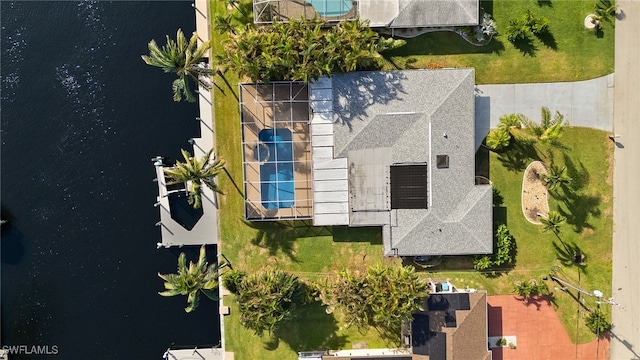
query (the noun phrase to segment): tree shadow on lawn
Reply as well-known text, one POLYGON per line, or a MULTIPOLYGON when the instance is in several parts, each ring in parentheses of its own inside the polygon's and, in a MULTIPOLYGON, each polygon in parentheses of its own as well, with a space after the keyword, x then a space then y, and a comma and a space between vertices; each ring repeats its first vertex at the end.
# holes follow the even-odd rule
POLYGON ((550 31, 546 31, 546 32, 538 34, 536 34, 536 37, 542 42, 544 46, 553 50, 557 50, 557 43, 555 38, 551 32, 550 31))
POLYGON ((400 48, 384 53, 389 56, 399 56, 403 57, 425 55, 447 55, 470 54, 482 54, 495 53, 499 55, 505 50, 505 46, 496 36, 487 44, 483 46, 478 46, 472 45, 467 42, 459 35, 453 32, 447 31, 438 31, 424 34, 411 39, 407 39, 407 44, 400 48))
POLYGON ((561 243, 564 245, 560 245, 555 241, 551 242, 556 255, 557 260, 563 265, 567 267, 571 267, 574 266, 578 268, 578 271, 582 271, 582 273, 587 274, 586 267, 587 266, 584 260, 586 257, 583 251, 578 245, 574 243, 569 244, 561 243), (580 254, 582 258, 580 262, 576 262, 576 254, 580 254))
POLYGON ((533 39, 529 36, 527 36, 523 39, 519 39, 512 41, 512 45, 525 56, 535 57, 538 50, 538 47, 534 44, 533 39))
POLYGON ((293 261, 298 261, 295 255, 294 246, 295 241, 301 237, 326 236, 331 235, 331 229, 326 227, 314 227, 310 221, 299 221, 257 222, 251 222, 245 221, 245 224, 250 227, 259 230, 251 241, 251 244, 267 249, 271 256, 276 255, 278 251, 282 251, 286 255, 293 261))
POLYGON ((559 213, 567 218, 567 223, 573 225, 574 231, 579 234, 586 228, 589 229, 594 229, 593 225, 589 223, 590 217, 594 217, 599 218, 601 214, 600 206, 602 202, 602 197, 599 195, 579 194, 573 191, 565 192, 564 207, 560 206, 558 208, 559 213))
POLYGON ((339 325, 333 314, 327 314, 323 305, 319 301, 314 301, 300 309, 300 315, 276 328, 271 341, 276 343, 264 343, 265 347, 269 350, 275 350, 278 346, 280 340, 286 342, 295 352, 331 349, 341 349, 347 344, 347 337, 343 335, 338 335, 339 325))
POLYGON ((382 245, 382 231, 380 227, 360 227, 338 226, 333 226, 333 242, 368 242, 373 245, 382 245))
POLYGON ((497 158, 507 170, 517 172, 524 171, 529 163, 534 160, 538 160, 540 157, 535 145, 519 141, 514 139, 512 144, 502 152, 499 152, 497 158))
POLYGON ((553 7, 551 0, 537 0, 537 3, 539 7, 545 6, 551 8, 553 7))
POLYGON ((570 184, 568 187, 570 190, 577 191, 584 188, 588 184, 590 180, 590 175, 589 173, 581 161, 578 160, 578 164, 574 163, 574 161, 565 153, 563 156, 564 164, 567 169, 567 175, 572 179, 570 184))
POLYGON ((550 294, 544 295, 535 295, 528 297, 521 296, 515 295, 514 298, 518 300, 524 302, 525 306, 534 305, 538 311, 540 309, 543 303, 545 303, 548 305, 553 305, 557 306, 557 300, 552 292, 548 293, 550 294))

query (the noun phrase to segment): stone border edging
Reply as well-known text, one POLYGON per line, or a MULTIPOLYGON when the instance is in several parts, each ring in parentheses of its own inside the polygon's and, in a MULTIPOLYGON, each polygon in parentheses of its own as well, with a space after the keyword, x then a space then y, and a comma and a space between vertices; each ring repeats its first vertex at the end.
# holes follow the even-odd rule
MULTIPOLYGON (((540 164, 546 169, 548 168, 544 162, 538 160, 530 163, 525 170, 523 174, 521 193, 521 209, 524 216, 527 221, 535 225, 541 225, 542 223, 536 220, 530 219, 527 215, 527 209, 525 210, 524 196, 525 194, 525 182, 529 171, 532 166, 540 164)), ((548 192, 547 188, 543 185, 544 189, 544 193, 547 215, 549 211, 548 198, 548 192)))

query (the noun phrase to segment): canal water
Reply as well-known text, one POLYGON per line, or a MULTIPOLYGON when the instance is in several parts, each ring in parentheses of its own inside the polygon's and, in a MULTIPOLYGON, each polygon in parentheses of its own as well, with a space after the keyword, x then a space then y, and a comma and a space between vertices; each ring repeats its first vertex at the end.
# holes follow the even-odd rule
MULTIPOLYGON (((163 45, 166 33, 174 37, 178 27, 189 35, 195 28, 194 12, 190 2, 94 1, 70 2, 1 1, 0 6, 1 18, 1 160, 0 177, 2 219, 10 221, 2 226, 1 247, 1 345, 56 346, 58 356, 21 354, 17 359, 160 359, 169 346, 197 345, 202 348, 220 343, 218 304, 203 297, 197 310, 189 315, 184 312, 186 297, 164 298, 156 293, 164 289, 157 273, 175 272, 178 254, 184 249, 190 259, 197 259, 197 248, 156 249, 161 230, 153 225, 160 219, 158 209, 153 207, 157 193, 154 168, 150 159, 158 154, 176 159, 181 148, 190 149, 187 139, 200 136, 196 104, 172 102, 171 85, 173 76, 143 63, 139 55, 148 53, 147 44, 151 38, 163 45)), ((211 247, 209 257, 214 260, 216 249, 211 247)))

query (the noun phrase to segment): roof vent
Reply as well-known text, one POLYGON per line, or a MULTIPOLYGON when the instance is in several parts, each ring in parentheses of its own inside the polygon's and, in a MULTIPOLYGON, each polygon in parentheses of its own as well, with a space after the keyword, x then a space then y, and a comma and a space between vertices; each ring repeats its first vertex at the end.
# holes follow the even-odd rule
POLYGON ((437 155, 436 161, 436 165, 438 169, 450 168, 449 167, 449 156, 447 155, 437 155))

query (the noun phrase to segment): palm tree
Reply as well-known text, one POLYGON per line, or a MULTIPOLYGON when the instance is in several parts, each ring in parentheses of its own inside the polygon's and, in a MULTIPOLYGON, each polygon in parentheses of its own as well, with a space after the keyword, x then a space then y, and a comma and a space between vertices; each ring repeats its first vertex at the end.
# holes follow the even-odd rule
POLYGON ((542 175, 542 179, 545 185, 551 191, 555 191, 559 187, 568 185, 573 179, 567 174, 567 170, 566 165, 560 168, 554 165, 550 165, 548 173, 542 175))
POLYGON ((196 209, 201 207, 202 182, 213 191, 218 193, 222 193, 215 182, 215 178, 224 168, 226 162, 221 159, 212 159, 213 149, 211 149, 199 161, 185 150, 180 150, 186 162, 177 161, 174 167, 163 169, 168 181, 166 185, 171 185, 183 183, 187 183, 187 191, 189 195, 188 202, 196 209))
POLYGON ((490 131, 486 139, 486 144, 490 149, 495 150, 499 150, 508 146, 509 146, 512 137, 508 130, 502 128, 498 128, 490 131))
POLYGON ((549 293, 548 287, 543 283, 538 283, 536 280, 532 279, 528 281, 515 281, 513 291, 519 296, 523 297, 523 300, 528 303, 532 297, 539 295, 548 295, 549 293))
POLYGON ((298 315, 299 307, 307 303, 308 297, 305 286, 296 275, 290 274, 280 270, 266 270, 261 272, 242 277, 237 287, 237 297, 241 323, 247 328, 253 330, 256 334, 261 336, 265 331, 272 332, 282 323, 298 315))
POLYGON ((512 138, 515 138, 518 142, 525 143, 531 143, 535 142, 535 137, 532 136, 526 128, 528 127, 527 121, 527 117, 521 114, 506 114, 501 116, 499 120, 498 129, 502 129, 508 132, 512 138))
POLYGON ((187 295, 188 306, 184 309, 188 313, 196 309, 199 303, 199 295, 201 292, 214 301, 218 300, 214 290, 218 285, 218 272, 221 267, 218 263, 212 264, 208 264, 206 257, 205 246, 203 245, 200 249, 199 258, 197 264, 190 262, 188 268, 186 264, 186 256, 184 252, 179 255, 178 262, 177 274, 159 274, 157 275, 165 281, 164 286, 166 290, 158 294, 167 297, 179 295, 187 295))
POLYGON ((540 221, 543 225, 542 233, 553 232, 557 237, 560 232, 562 226, 566 221, 568 219, 556 211, 549 211, 548 217, 540 216, 540 221))
POLYGON ((528 9, 526 13, 522 17, 523 22, 527 24, 531 32, 536 35, 539 35, 548 31, 549 22, 546 18, 539 16, 528 9))
POLYGON ((550 110, 546 107, 541 107, 541 123, 537 124, 525 116, 521 117, 522 122, 527 129, 532 132, 536 139, 544 143, 557 141, 556 140, 560 137, 563 130, 567 123, 564 119, 564 115, 557 111, 552 119, 550 110))
POLYGON ((615 3, 615 0, 601 0, 596 3, 594 11, 595 15, 595 19, 597 20, 597 25, 599 29, 602 29, 603 25, 605 21, 613 25, 614 23, 612 19, 616 14, 617 6, 615 3))
POLYGON ((150 54, 141 56, 144 62, 149 65, 159 67, 163 69, 165 73, 176 73, 178 77, 172 84, 173 94, 174 101, 181 101, 183 94, 188 102, 195 102, 195 97, 190 88, 188 77, 204 88, 209 89, 211 88, 210 76, 214 73, 203 61, 211 45, 210 42, 205 42, 198 48, 198 35, 194 32, 188 43, 181 29, 177 29, 176 40, 170 39, 168 35, 166 37, 166 45, 159 47, 155 40, 151 40, 148 45, 150 54))
POLYGON ((235 29, 234 25, 233 27, 231 15, 224 16, 220 14, 216 14, 214 18, 214 30, 218 31, 220 34, 229 33, 236 34, 235 29))
POLYGON ((531 33, 529 25, 522 19, 517 19, 515 20, 510 20, 506 28, 506 32, 507 38, 510 42, 514 42, 523 41, 529 38, 529 34, 531 33))
POLYGON ((413 313, 422 309, 422 299, 428 296, 427 289, 427 283, 415 273, 415 269, 411 266, 400 267, 378 264, 368 268, 367 273, 351 272, 347 269, 336 273, 335 277, 320 285, 319 292, 319 298, 327 308, 327 313, 331 313, 338 309, 344 320, 349 326, 355 324, 359 330, 366 331, 369 326, 374 326, 386 334, 397 334, 402 323, 411 319, 413 313))

